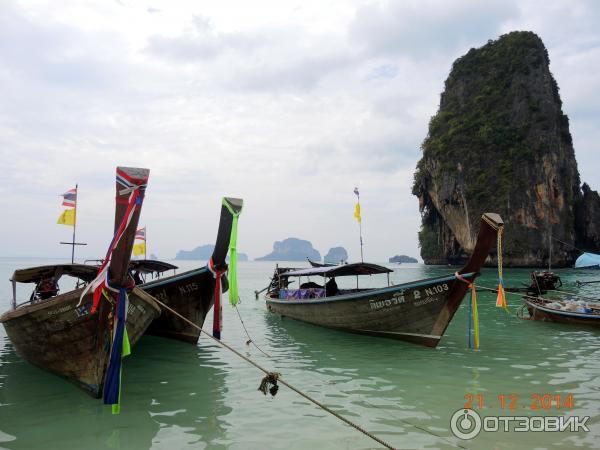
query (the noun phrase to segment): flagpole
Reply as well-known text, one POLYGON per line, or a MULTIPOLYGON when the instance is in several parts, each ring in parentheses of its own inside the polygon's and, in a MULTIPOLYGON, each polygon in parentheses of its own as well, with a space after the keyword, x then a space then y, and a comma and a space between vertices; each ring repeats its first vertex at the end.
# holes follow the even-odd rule
MULTIPOLYGON (((359 220, 359 229, 360 245, 361 259, 361 263, 364 263, 363 252, 363 248, 362 229, 362 220, 359 220)), ((357 194, 358 199, 358 203, 360 206, 360 196, 361 195, 357 194)))
POLYGON ((77 218, 76 220, 77 214, 77 207, 78 187, 78 183, 76 183, 75 193, 74 214, 73 234, 72 239, 72 264, 74 264, 74 253, 76 238, 76 226, 77 218))
POLYGON ((144 229, 144 259, 147 260, 147 226, 145 226, 144 229))

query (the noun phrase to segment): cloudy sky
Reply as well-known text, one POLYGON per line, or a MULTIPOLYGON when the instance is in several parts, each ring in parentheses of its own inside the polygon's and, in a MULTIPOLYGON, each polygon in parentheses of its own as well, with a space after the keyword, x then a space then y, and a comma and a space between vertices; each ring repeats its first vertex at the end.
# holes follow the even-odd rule
POLYGON ((70 250, 57 242, 70 239, 71 228, 54 224, 61 211, 59 194, 80 183, 78 237, 88 244, 80 256, 100 256, 112 236, 115 165, 151 167, 151 177, 141 223, 148 226, 149 250, 163 258, 172 258, 178 250, 213 242, 217 226, 220 198, 224 195, 244 197, 245 207, 240 223, 238 249, 256 258, 270 252, 273 241, 293 236, 310 240, 322 254, 337 244, 348 248, 351 260, 359 257, 358 228, 353 216, 355 184, 361 189, 366 260, 382 260, 399 252, 417 256, 418 202, 410 193, 413 174, 430 117, 436 113, 443 85, 454 59, 512 29, 538 32, 548 48, 552 71, 559 84, 565 112, 569 115, 581 177, 595 189, 600 188, 599 130, 600 108, 600 5, 592 1, 366 1, 324 1, 69 0, 1 0, 0 9, 0 205, 4 214, 0 226, 0 256, 68 256, 70 250))

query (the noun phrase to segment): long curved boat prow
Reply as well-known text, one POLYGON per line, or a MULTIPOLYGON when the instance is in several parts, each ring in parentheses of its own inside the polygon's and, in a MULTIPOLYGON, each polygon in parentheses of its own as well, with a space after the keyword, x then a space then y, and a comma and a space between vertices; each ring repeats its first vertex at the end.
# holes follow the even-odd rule
MULTIPOLYGON (((57 282, 65 274, 90 284, 95 279, 99 268, 78 264, 59 264, 18 270, 13 273, 13 309, 0 316, 0 320, 16 350, 29 362, 61 376, 76 384, 92 396, 99 398, 103 393, 113 337, 113 323, 117 314, 114 304, 100 297, 97 312, 92 312, 92 292, 85 293, 81 300, 82 288, 57 295, 58 289, 57 282), (37 287, 28 302, 17 303, 15 282, 34 283, 38 286, 49 281, 55 284, 56 290, 53 297, 40 296, 37 287)), ((111 243, 112 257, 105 267, 109 275, 111 288, 131 288, 128 267, 135 233, 149 173, 147 169, 117 167, 115 233, 120 236, 114 248, 111 243), (130 195, 135 190, 137 200, 134 205, 130 195)), ((160 314, 160 310, 152 297, 137 288, 133 288, 128 296, 129 306, 125 321, 130 344, 135 344, 152 320, 160 314)))
MULTIPOLYGON (((196 344, 200 334, 198 327, 202 328, 206 315, 215 302, 215 277, 207 265, 189 271, 155 280, 143 284, 139 287, 156 298, 161 302, 195 324, 196 328, 171 312, 166 311, 159 317, 155 319, 147 330, 147 334, 159 336, 196 344)), ((228 253, 232 232, 234 216, 239 215, 242 209, 243 203, 242 199, 224 197, 222 202, 219 226, 215 246, 211 259, 214 270, 223 271, 227 268, 226 259, 228 253)), ((223 282, 223 293, 227 288, 227 283, 223 282)))
POLYGON ((497 234, 503 227, 503 221, 497 213, 487 213, 483 216, 474 250, 467 264, 456 274, 425 279, 397 285, 389 285, 390 269, 370 263, 357 263, 331 267, 318 267, 306 269, 277 268, 266 295, 267 309, 274 313, 317 325, 344 331, 402 340, 431 347, 436 347, 466 294, 469 284, 479 275, 479 271, 497 240, 497 234), (360 275, 388 274, 388 285, 382 288, 368 289, 338 289, 335 277, 353 276, 359 277, 360 275), (323 285, 311 282, 300 284, 301 277, 322 276, 323 285), (299 279, 297 290, 290 288, 290 277, 299 279))

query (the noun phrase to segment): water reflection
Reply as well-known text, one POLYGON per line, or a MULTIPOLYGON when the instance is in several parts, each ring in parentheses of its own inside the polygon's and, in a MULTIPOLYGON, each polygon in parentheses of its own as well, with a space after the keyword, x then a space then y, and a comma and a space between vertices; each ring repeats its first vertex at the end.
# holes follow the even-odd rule
POLYGON ((210 447, 214 448, 225 447, 221 443, 229 425, 225 418, 231 410, 223 401, 225 390, 223 379, 226 372, 206 351, 199 354, 197 347, 158 338, 144 337, 134 349, 133 355, 124 361, 122 411, 119 416, 111 415, 110 408, 89 397, 67 382, 25 362, 15 353, 10 344, 6 345, 0 356, 0 429, 5 435, 2 445, 9 449, 37 448, 51 441, 56 448, 109 448, 113 449, 210 447))
MULTIPOLYGON (((245 344, 247 340, 234 309, 224 305, 224 340, 269 369, 280 371, 289 382, 357 422, 399 448, 456 448, 457 444, 472 448, 565 448, 597 446, 600 430, 597 414, 600 403, 600 331, 555 324, 522 321, 495 307, 495 295, 479 291, 481 351, 473 351, 467 348, 467 314, 463 304, 436 350, 390 340, 349 334, 278 317, 267 312, 263 301, 255 301, 253 291, 264 287, 273 268, 273 263, 246 263, 240 266, 241 305, 239 309, 253 340, 273 357, 269 358, 245 344), (498 394, 518 394, 520 415, 533 415, 530 405, 531 393, 573 393, 575 408, 568 413, 593 416, 590 433, 579 435, 564 433, 488 433, 467 444, 450 438, 449 417, 464 404, 464 394, 483 394, 485 414, 510 414, 499 407, 498 394)), ((375 448, 371 441, 282 386, 275 399, 258 393, 257 388, 263 373, 202 337, 197 347, 152 337, 143 337, 125 363, 122 414, 118 416, 65 381, 26 363, 15 353, 0 326, 0 447, 15 449, 47 447, 66 449, 125 449, 222 448, 245 450, 249 448, 306 449, 375 448)), ((396 283, 451 273, 454 267, 396 267, 391 279, 396 283)), ((505 270, 506 283, 512 286, 529 282, 529 270, 505 270)), ((568 291, 575 290, 574 279, 595 278, 599 273, 583 274, 559 270, 568 291)), ((477 284, 492 287, 497 283, 497 271, 485 268, 477 284)), ((509 296, 508 303, 514 312, 521 300, 509 296)), ((8 285, 1 300, 9 298, 8 285)), ((585 292, 599 292, 588 285, 585 292)), ((210 329, 211 313, 206 328, 210 329)))
MULTIPOLYGON (((501 408, 499 396, 513 394, 519 398, 519 414, 533 415, 531 395, 576 393, 575 408, 571 411, 553 411, 559 414, 569 413, 593 416, 592 423, 596 422, 597 411, 591 410, 591 405, 599 405, 600 383, 596 375, 599 367, 600 343, 598 330, 584 330, 556 324, 524 321, 495 307, 495 294, 480 291, 479 298, 482 347, 480 351, 468 350, 466 334, 467 320, 465 305, 459 310, 437 349, 430 349, 396 341, 350 334, 323 328, 262 312, 266 338, 281 371, 296 379, 312 379, 313 392, 328 404, 351 417, 360 417, 365 425, 379 429, 391 436, 395 445, 410 435, 421 445, 453 446, 456 442, 450 438, 448 419, 452 412, 463 406, 466 394, 482 394, 485 399, 484 408, 491 414, 508 414, 501 408)), ((569 447, 583 436, 552 435, 536 436, 531 434, 518 439, 524 445, 555 445, 569 447)), ((529 270, 509 271, 511 283, 528 282, 529 270)), ((480 285, 493 286, 497 279, 496 272, 487 270, 479 280, 480 285)), ((493 445, 497 437, 487 435, 477 439, 479 443, 493 445)), ((513 296, 509 301, 514 311, 521 302, 513 296)), ((440 274, 433 268, 427 276, 440 274)), ((564 277, 571 281, 572 274, 566 273, 564 277)))

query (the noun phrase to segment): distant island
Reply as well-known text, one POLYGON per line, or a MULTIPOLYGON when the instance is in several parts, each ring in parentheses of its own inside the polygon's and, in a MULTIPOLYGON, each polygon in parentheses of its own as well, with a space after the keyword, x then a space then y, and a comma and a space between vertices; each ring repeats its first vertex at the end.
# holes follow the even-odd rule
POLYGON ((397 256, 390 257, 388 261, 391 263, 418 263, 418 260, 412 257, 405 255, 395 255, 397 256))
POLYGON ((328 253, 324 257, 324 263, 330 263, 339 264, 341 261, 345 263, 348 259, 348 254, 345 248, 341 247, 334 247, 329 249, 328 253))
MULTIPOLYGON (((212 244, 207 244, 197 247, 191 251, 181 250, 177 253, 175 260, 202 260, 207 261, 212 255, 215 246, 212 244)), ((248 261, 248 256, 244 253, 239 253, 238 251, 237 256, 238 261, 248 261)))
POLYGON ((273 245, 273 251, 265 256, 255 259, 258 261, 304 261, 308 258, 314 261, 321 261, 321 254, 315 249, 313 248, 312 243, 306 240, 291 237, 281 241, 276 241, 273 245))

